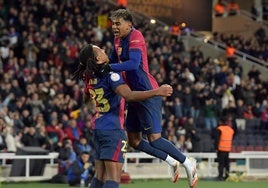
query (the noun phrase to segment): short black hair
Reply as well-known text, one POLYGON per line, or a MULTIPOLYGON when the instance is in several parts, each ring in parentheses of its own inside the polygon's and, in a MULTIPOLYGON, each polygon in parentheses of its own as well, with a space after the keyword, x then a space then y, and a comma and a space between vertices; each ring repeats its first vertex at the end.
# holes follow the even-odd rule
POLYGON ((88 151, 82 151, 80 155, 85 155, 83 154, 90 155, 90 152, 88 151))
POLYGON ((223 123, 227 123, 229 118, 227 115, 223 115, 219 117, 220 122, 223 123))
POLYGON ((222 123, 227 123, 230 117, 230 112, 229 114, 228 110, 224 109, 226 110, 223 110, 221 115, 220 115, 219 119, 221 122, 222 123))
POLYGON ((83 135, 82 134, 79 138, 80 139, 84 139, 82 138, 86 139, 87 138, 83 135))

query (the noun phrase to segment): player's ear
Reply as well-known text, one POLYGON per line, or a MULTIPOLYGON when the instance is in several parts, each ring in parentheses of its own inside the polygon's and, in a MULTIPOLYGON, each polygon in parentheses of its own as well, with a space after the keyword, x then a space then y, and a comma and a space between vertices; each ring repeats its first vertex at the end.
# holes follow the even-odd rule
POLYGON ((101 57, 102 56, 98 55, 96 57, 96 62, 97 64, 101 64, 101 57))

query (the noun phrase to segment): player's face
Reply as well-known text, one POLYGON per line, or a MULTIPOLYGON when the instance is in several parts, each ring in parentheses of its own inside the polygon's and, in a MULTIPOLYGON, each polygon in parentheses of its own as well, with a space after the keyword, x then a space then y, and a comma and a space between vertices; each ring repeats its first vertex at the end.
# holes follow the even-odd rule
POLYGON ((126 21, 122 18, 114 18, 116 19, 112 19, 112 29, 115 37, 122 38, 126 37, 129 33, 131 31, 132 23, 128 21, 126 21))
POLYGON ((109 61, 109 59, 107 55, 104 50, 100 48, 97 46, 93 45, 93 49, 96 55, 97 63, 98 64, 108 63, 109 61))

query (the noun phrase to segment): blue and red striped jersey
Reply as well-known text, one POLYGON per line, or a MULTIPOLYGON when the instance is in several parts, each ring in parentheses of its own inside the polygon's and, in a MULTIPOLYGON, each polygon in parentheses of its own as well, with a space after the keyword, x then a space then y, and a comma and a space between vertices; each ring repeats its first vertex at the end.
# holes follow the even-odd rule
MULTIPOLYGON (((125 67, 121 66, 121 70, 118 65, 116 71, 124 71, 123 73, 124 77, 126 80, 126 82, 132 90, 142 91, 154 89, 159 87, 157 82, 153 76, 149 73, 149 69, 146 44, 143 36, 142 33, 134 28, 132 28, 131 32, 123 39, 115 38, 114 41, 114 48, 110 57, 110 62, 113 63, 120 63, 128 61, 130 62, 126 62, 128 63, 139 63, 138 68, 133 68, 133 70, 126 70, 125 67), (138 62, 137 62, 129 61, 129 57, 130 52, 136 52, 134 51, 141 53, 141 57, 138 62)), ((135 67, 137 66, 132 66, 135 67)))
POLYGON ((124 116, 125 100, 114 91, 118 86, 125 83, 121 74, 112 72, 101 78, 92 78, 85 81, 84 90, 85 94, 89 95, 93 102, 96 108, 96 112, 91 122, 94 129, 110 130, 113 129, 124 129, 124 116))

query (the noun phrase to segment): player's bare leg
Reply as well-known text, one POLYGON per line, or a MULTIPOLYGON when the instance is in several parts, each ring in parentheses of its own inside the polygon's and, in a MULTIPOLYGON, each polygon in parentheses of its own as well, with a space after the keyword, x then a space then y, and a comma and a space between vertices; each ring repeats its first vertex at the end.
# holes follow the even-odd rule
POLYGON ((105 169, 104 162, 100 160, 96 160, 95 163, 95 174, 90 186, 88 187, 93 188, 102 188, 105 177, 105 169))
POLYGON ((113 161, 109 161, 107 160, 103 163, 105 163, 105 167, 106 171, 105 176, 105 181, 103 187, 104 188, 119 188, 120 181, 121 177, 122 167, 123 167, 123 163, 113 161))

